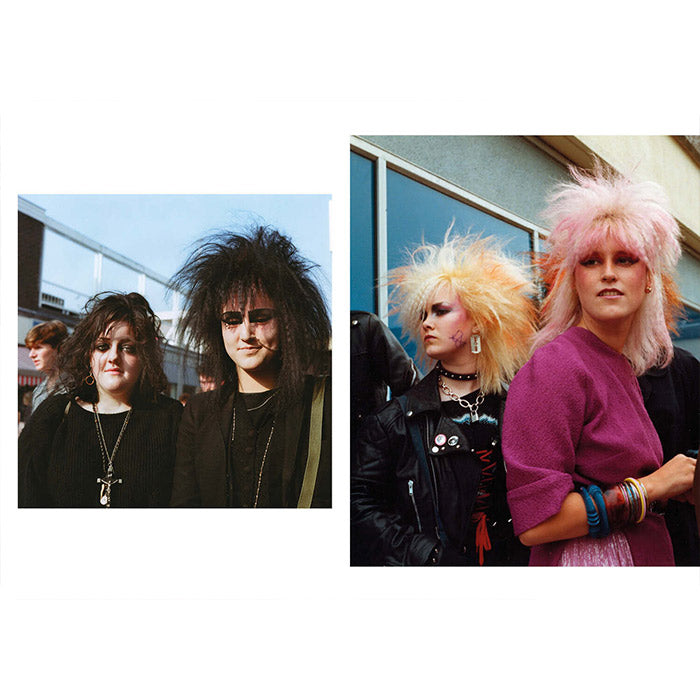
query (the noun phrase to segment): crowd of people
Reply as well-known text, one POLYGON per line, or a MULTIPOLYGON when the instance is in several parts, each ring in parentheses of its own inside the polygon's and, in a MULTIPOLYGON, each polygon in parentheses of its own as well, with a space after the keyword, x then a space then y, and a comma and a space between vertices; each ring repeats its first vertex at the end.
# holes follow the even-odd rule
MULTIPOLYGON (((671 334, 681 305, 673 274, 680 255, 679 230, 660 187, 653 183, 635 183, 598 165, 590 173, 571 168, 572 181, 560 184, 552 193, 546 214, 551 224, 547 251, 534 261, 544 294, 534 294, 524 262, 511 261, 491 239, 447 234, 443 245, 423 245, 413 252, 407 265, 392 271, 387 282, 393 286, 390 302, 405 332, 423 352, 432 369, 422 381, 400 387, 353 430, 351 490, 352 563, 358 565, 542 565, 557 566, 700 565, 693 490, 698 443, 700 365, 693 355, 672 345, 671 334)), ((375 372, 380 382, 394 371, 375 372)))
POLYGON ((164 343, 159 320, 144 297, 137 293, 103 293, 92 298, 71 335, 59 321, 40 324, 25 339, 36 368, 46 375, 35 397, 36 404, 19 436, 18 490, 20 507, 331 507, 330 416, 330 323, 325 299, 311 276, 314 265, 300 254, 289 238, 270 228, 259 227, 249 233, 220 233, 201 241, 171 284, 186 300, 180 330, 182 342, 199 350, 201 392, 178 400, 167 397, 168 382, 163 370, 164 343))

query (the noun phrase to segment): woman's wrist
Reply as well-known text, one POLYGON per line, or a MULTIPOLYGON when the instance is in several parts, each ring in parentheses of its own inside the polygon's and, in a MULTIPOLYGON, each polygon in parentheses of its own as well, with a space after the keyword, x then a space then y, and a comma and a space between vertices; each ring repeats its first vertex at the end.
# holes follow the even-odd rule
POLYGON ((597 485, 581 486, 580 491, 586 507, 589 536, 596 538, 606 537, 612 530, 640 523, 644 520, 649 510, 650 500, 646 485, 639 480, 629 477, 622 482, 608 489, 603 493, 597 485))
POLYGON ((645 487, 648 498, 648 502, 651 503, 654 501, 659 500, 658 489, 654 473, 638 479, 638 481, 645 487))

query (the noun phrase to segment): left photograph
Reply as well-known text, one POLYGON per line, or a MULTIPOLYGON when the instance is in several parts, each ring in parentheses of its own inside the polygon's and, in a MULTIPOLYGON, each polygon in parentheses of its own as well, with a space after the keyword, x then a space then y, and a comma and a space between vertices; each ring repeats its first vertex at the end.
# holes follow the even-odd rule
POLYGON ((331 258, 329 240, 329 195, 26 195, 18 198, 18 503, 20 507, 160 507, 331 508, 331 258))

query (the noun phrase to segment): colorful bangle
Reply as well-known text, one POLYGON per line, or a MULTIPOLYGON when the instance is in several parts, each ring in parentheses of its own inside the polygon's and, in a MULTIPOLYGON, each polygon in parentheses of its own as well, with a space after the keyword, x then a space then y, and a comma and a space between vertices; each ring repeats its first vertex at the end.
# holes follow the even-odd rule
POLYGON ((601 490, 599 486, 593 484, 588 487, 588 491, 596 506, 600 521, 600 530, 597 536, 600 538, 605 537, 610 533, 610 529, 605 501, 601 490))
POLYGON ((628 520, 628 524, 632 524, 635 523, 641 512, 641 498, 639 493, 633 484, 625 481, 620 484, 620 487, 625 490, 630 502, 630 511, 628 520))
POLYGON ((580 487, 580 492, 583 498, 586 510, 590 536, 596 538, 600 537, 600 516, 593 500, 586 486, 580 487))
POLYGON ((646 490, 643 486, 637 479, 629 477, 625 479, 625 482, 632 485, 637 494, 639 500, 640 508, 638 517, 635 522, 640 523, 644 520, 647 510, 647 502, 648 498, 646 494, 646 490))
POLYGON ((604 491, 603 496, 607 514, 610 530, 624 526, 628 523, 630 515, 630 502, 626 490, 619 485, 616 485, 604 491))

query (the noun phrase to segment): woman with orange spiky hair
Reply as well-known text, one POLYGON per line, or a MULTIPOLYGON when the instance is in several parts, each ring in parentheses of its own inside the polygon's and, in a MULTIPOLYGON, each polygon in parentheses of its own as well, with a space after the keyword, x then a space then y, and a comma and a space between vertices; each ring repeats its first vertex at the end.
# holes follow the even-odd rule
POLYGON ((542 312, 543 324, 534 341, 535 353, 511 383, 504 419, 503 450, 508 469, 508 499, 516 532, 523 543, 532 547, 530 565, 674 565, 670 539, 662 516, 653 512, 652 504, 690 491, 696 461, 680 454, 662 466, 662 446, 644 407, 637 377, 653 366, 666 366, 674 356, 668 329, 679 301, 672 275, 680 253, 679 230, 661 188, 653 182, 636 183, 597 166, 591 175, 572 168, 573 181, 556 188, 547 213, 552 223, 543 277, 549 290, 542 312))
POLYGON ((514 537, 505 498, 505 474, 500 451, 500 422, 506 385, 526 358, 528 338, 534 331, 534 307, 529 295, 533 288, 523 267, 508 259, 492 239, 450 236, 449 230, 442 245, 424 244, 414 251, 408 265, 392 271, 389 282, 395 285, 390 300, 405 330, 435 367, 421 382, 365 420, 359 432, 351 485, 352 515, 355 549, 363 558, 353 564, 414 565, 482 565, 525 564, 528 552, 514 537))

